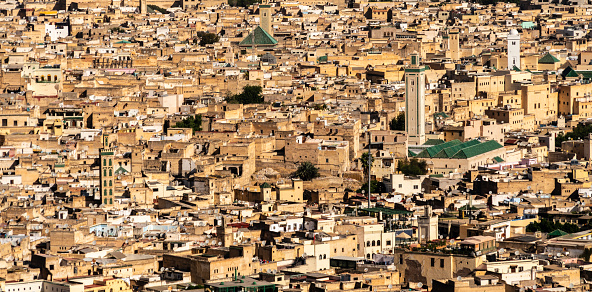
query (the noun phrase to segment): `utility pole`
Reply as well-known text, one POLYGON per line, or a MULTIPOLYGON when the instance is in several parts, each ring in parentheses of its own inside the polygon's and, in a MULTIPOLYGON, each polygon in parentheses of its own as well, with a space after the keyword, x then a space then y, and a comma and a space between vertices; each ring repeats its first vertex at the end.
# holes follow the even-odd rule
POLYGON ((469 199, 469 224, 471 224, 472 218, 472 197, 470 193, 468 193, 469 199))
POLYGON ((368 148, 368 208, 371 208, 371 167, 373 159, 371 153, 371 134, 369 130, 368 133, 368 137, 369 141, 368 148))

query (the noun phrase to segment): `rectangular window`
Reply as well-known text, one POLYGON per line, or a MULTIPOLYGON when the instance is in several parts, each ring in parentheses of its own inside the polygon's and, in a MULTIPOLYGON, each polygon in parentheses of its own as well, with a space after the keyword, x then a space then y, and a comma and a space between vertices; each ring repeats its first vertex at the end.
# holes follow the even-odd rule
POLYGON ((431 258, 431 267, 434 267, 435 265, 435 258, 431 258))
POLYGON ((440 259, 440 267, 443 268, 444 268, 444 259, 440 259))

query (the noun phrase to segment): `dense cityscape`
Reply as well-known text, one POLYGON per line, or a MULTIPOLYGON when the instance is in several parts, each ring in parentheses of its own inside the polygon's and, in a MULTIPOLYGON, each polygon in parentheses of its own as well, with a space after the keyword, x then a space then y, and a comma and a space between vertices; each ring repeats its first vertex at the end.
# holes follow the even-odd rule
POLYGON ((409 291, 462 292, 592 291, 592 70, 592 0, 480 0, 465 1, 287 0, 2 0, 0 4, 0 292, 386 292, 409 291))

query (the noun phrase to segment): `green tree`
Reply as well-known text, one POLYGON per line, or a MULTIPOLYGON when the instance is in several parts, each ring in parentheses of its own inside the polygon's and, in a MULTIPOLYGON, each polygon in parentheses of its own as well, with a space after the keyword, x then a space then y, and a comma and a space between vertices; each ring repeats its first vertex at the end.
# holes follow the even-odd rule
POLYGON ((372 160, 373 159, 371 154, 368 152, 364 152, 360 158, 361 163, 363 168, 364 175, 367 176, 368 174, 368 168, 370 160, 372 160))
POLYGON ((262 93, 262 86, 254 86, 248 85, 243 88, 243 92, 239 94, 233 95, 228 95, 225 100, 229 103, 248 104, 254 104, 263 103, 264 99, 262 93))
POLYGON ((237 7, 244 7, 246 8, 250 6, 255 3, 260 3, 260 1, 256 0, 229 0, 228 3, 230 6, 237 7))
POLYGON ((202 121, 202 116, 198 114, 198 115, 194 116, 190 116, 177 123, 172 127, 175 128, 189 128, 193 129, 193 132, 200 131, 202 130, 202 125, 201 127, 202 121))
POLYGON ((169 14, 169 12, 167 10, 156 5, 155 5, 150 4, 146 6, 148 7, 163 14, 169 14))
POLYGON ((206 46, 206 45, 215 43, 219 41, 219 37, 217 34, 206 32, 198 32, 197 35, 200 39, 199 45, 202 46, 206 46))
MULTIPOLYGON (((381 182, 375 180, 371 180, 370 188, 371 193, 385 193, 386 191, 386 186, 381 182)), ((362 185, 362 187, 356 192, 360 193, 363 191, 362 190, 366 192, 368 191, 368 184, 367 182, 362 185)))
POLYGON ((390 130, 404 131, 405 129, 405 113, 401 112, 394 118, 390 121, 389 126, 390 130))
POLYGON ((409 160, 407 159, 398 161, 397 170, 401 172, 406 175, 411 176, 423 175, 427 174, 428 170, 427 168, 427 164, 425 160, 418 160, 417 158, 413 158, 409 160))
POLYGON ((297 177, 305 181, 309 181, 320 176, 318 168, 314 166, 311 162, 304 162, 302 163, 301 163, 297 170, 292 174, 292 177, 295 178, 297 177))
POLYGON ((526 232, 533 232, 540 231, 545 233, 549 233, 558 229, 563 231, 567 233, 574 233, 588 229, 586 228, 579 229, 578 225, 569 223, 563 224, 554 222, 550 220, 544 218, 537 222, 531 222, 526 228, 526 232))
POLYGON ((588 137, 591 132, 592 134, 592 124, 581 124, 581 123, 571 130, 573 131, 565 134, 558 134, 555 141, 556 145, 556 147, 561 147, 561 145, 563 141, 574 140, 584 139, 588 137))

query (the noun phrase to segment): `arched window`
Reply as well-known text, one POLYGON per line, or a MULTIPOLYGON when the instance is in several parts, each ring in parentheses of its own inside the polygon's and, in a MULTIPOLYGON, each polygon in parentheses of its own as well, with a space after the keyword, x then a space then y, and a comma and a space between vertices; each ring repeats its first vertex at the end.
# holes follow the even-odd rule
POLYGON ((112 185, 112 181, 110 179, 109 184, 110 188, 112 185))
POLYGON ((106 166, 107 164, 107 159, 104 159, 103 164, 103 166, 106 166))
POLYGON ((54 75, 54 81, 57 82, 58 80, 58 76, 56 75, 54 75))
POLYGON ((109 169, 109 176, 112 176, 112 169, 109 169))
POLYGON ((372 244, 372 246, 376 246, 376 243, 373 239, 372 244))
POLYGON ((104 181, 104 185, 106 188, 107 184, 107 181, 104 181))
POLYGON ((368 246, 366 247, 371 246, 371 242, 369 241, 367 241, 366 246, 368 246))
POLYGON ((106 198, 107 194, 107 190, 104 190, 104 195, 106 198))
POLYGON ((109 196, 112 196, 113 194, 112 190, 109 190, 109 196))
POLYGON ((114 204, 113 203, 112 197, 110 200, 109 198, 110 204, 114 204))
POLYGON ((380 246, 381 244, 379 239, 377 242, 377 246, 380 246))
POLYGON ((112 166, 112 159, 109 159, 109 166, 112 166))

